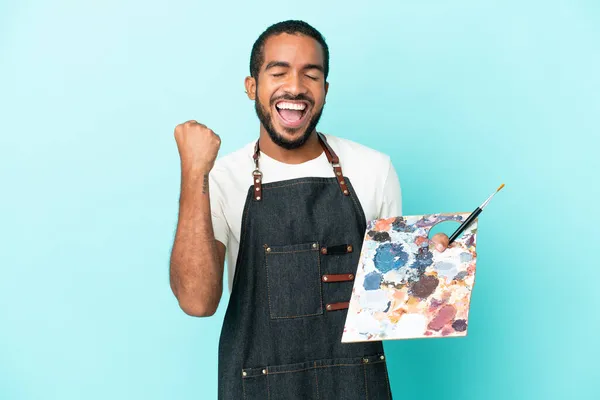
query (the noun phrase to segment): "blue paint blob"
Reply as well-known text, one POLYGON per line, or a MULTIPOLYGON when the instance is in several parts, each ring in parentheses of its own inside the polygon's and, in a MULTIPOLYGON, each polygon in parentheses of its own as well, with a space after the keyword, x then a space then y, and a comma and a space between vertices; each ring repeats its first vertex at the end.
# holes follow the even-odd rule
POLYGON ((376 290, 380 288, 380 285, 382 280, 382 276, 380 273, 373 271, 365 276, 363 286, 365 290, 376 290))
POLYGON ((458 281, 463 280, 468 276, 468 272, 464 271, 462 271, 458 273, 453 279, 458 281))
POLYGON ((471 261, 473 258, 471 254, 467 252, 462 252, 464 253, 461 253, 459 257, 460 257, 460 262, 462 262, 462 263, 471 261))
POLYGON ((391 301, 388 301, 387 306, 385 310, 382 312, 388 312, 390 308, 391 304, 391 301))
POLYGON ((407 225, 405 219, 401 217, 397 217, 393 223, 392 224, 392 228, 397 232, 413 232, 415 229, 413 225, 411 224, 407 225))
POLYGON ((421 272, 424 272, 426 268, 432 264, 433 262, 433 256, 432 252, 427 250, 422 250, 424 251, 419 251, 416 255, 415 260, 412 265, 411 263, 411 268, 413 268, 417 269, 421 272))
POLYGON ((436 269, 443 271, 446 271, 454 269, 456 267, 455 264, 449 262, 443 261, 441 261, 435 264, 436 269))
POLYGON ((402 245, 399 243, 385 243, 378 247, 374 259, 375 266, 381 273, 386 273, 392 270, 397 269, 405 265, 408 259, 408 254, 402 249, 402 245))

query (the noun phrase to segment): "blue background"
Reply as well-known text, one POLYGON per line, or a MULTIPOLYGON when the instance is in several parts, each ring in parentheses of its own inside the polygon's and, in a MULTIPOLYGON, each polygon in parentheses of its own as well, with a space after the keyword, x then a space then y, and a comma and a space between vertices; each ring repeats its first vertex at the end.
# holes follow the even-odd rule
POLYGON ((366 144, 391 155, 401 181, 405 214, 470 211, 503 181, 507 185, 480 217, 477 273, 468 338, 387 342, 386 347, 394 396, 403 399, 600 399, 598 280, 598 142, 600 111, 600 3, 596 1, 374 1, 355 4, 331 1, 274 2, 122 1, 108 0, 101 2, 14 0, 0 4, 0 399, 215 399, 218 336, 228 297, 224 297, 216 316, 206 319, 191 318, 180 311, 168 285, 168 260, 176 223, 179 189, 179 160, 173 136, 175 124, 194 118, 214 129, 223 139, 221 154, 229 153, 258 136, 258 121, 242 87, 253 41, 270 24, 288 18, 304 19, 323 32, 331 49, 330 91, 320 130, 366 144))

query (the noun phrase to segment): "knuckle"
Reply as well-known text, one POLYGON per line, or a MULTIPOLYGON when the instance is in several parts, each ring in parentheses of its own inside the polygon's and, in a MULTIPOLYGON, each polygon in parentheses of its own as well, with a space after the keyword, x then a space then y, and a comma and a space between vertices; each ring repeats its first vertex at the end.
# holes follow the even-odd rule
POLYGON ((185 122, 185 126, 189 128, 193 128, 199 126, 201 127, 204 126, 195 120, 190 120, 185 122))

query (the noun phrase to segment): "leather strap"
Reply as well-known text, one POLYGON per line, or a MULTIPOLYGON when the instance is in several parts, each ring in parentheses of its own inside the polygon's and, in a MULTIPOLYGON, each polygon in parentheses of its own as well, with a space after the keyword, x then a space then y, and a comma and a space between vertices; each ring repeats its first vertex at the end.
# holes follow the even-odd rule
POLYGON ((353 251, 353 246, 348 244, 348 245, 343 245, 330 246, 328 247, 323 246, 320 251, 322 255, 340 255, 350 253, 354 252, 353 251))
POLYGON ((340 302, 336 303, 331 303, 326 305, 327 312, 328 311, 334 311, 343 309, 347 309, 349 305, 349 302, 340 302))
MULTIPOLYGON (((338 156, 335 152, 329 145, 324 135, 318 132, 317 133, 319 142, 324 151, 329 162, 332 166, 335 176, 338 181, 342 193, 347 196, 350 194, 340 165, 338 156)), ((254 196, 254 200, 259 201, 262 199, 262 173, 259 168, 259 158, 260 154, 259 141, 257 140, 254 151, 253 158, 255 164, 255 168, 253 172, 254 196)))
POLYGON ((342 170, 340 165, 338 156, 337 155, 327 142, 325 136, 320 133, 316 133, 321 140, 320 141, 328 160, 332 165, 334 172, 335 176, 337 179, 343 194, 347 196, 349 195, 349 191, 345 181, 342 170))
POLYGON ((354 274, 326 274, 322 276, 322 281, 330 283, 331 282, 341 282, 350 281, 354 280, 354 274))
POLYGON ((262 197, 262 173, 259 169, 259 156, 260 152, 258 140, 255 145, 255 150, 253 158, 255 165, 255 169, 252 174, 253 174, 254 192, 254 198, 256 201, 260 201, 262 197))

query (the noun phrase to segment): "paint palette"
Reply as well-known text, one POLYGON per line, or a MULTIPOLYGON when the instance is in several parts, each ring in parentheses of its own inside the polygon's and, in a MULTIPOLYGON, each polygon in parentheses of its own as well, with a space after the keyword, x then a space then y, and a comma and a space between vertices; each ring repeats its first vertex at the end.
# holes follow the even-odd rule
POLYGON ((476 257, 475 247, 476 243, 477 219, 473 222, 453 244, 443 252, 436 251, 428 238, 431 227, 445 221, 463 222, 471 213, 407 216, 375 220, 368 223, 341 342, 358 342, 401 339, 466 336, 471 295, 475 279, 476 257))

